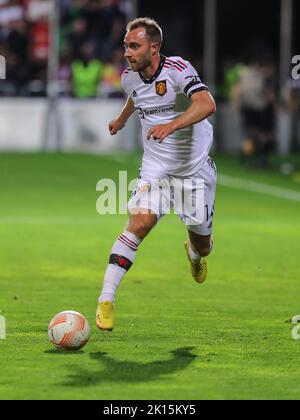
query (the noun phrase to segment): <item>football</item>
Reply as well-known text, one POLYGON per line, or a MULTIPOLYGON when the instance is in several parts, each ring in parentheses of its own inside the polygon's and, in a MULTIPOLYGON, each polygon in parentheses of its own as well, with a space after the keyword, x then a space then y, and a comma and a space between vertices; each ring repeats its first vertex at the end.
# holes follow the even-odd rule
POLYGON ((88 341, 90 333, 90 327, 88 322, 86 318, 81 314, 77 312, 73 311, 64 311, 54 316, 54 317, 50 322, 48 328, 48 336, 51 343, 58 348, 62 349, 71 350, 78 350, 82 348, 88 341))

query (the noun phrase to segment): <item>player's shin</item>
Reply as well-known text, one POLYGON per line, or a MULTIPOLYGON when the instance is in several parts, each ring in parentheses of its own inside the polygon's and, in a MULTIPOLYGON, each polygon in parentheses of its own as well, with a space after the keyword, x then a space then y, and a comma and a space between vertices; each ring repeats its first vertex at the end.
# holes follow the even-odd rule
POLYGON ((141 242, 140 238, 130 232, 126 231, 119 236, 112 249, 108 266, 105 275, 102 291, 98 301, 99 303, 105 301, 114 303, 116 291, 126 273, 129 271, 135 259, 137 250, 141 242))

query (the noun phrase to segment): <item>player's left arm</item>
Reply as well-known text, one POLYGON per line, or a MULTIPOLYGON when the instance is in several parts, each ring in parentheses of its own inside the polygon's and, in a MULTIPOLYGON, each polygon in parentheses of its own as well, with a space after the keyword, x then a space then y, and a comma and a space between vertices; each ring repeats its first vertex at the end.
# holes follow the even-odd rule
POLYGON ((159 125, 152 127, 149 131, 147 137, 149 141, 152 138, 160 143, 164 142, 164 139, 176 131, 193 125, 206 119, 210 116, 216 112, 216 104, 211 94, 206 90, 204 90, 199 92, 195 92, 191 97, 191 104, 187 111, 173 121, 167 124, 159 125))

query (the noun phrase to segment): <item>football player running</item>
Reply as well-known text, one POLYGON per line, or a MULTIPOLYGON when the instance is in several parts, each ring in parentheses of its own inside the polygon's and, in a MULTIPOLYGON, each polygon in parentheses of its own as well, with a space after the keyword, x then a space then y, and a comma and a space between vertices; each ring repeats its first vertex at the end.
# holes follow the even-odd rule
POLYGON ((125 56, 130 66, 122 74, 122 86, 128 96, 126 104, 119 116, 109 124, 110 135, 115 135, 124 127, 129 117, 138 109, 143 133, 144 155, 136 189, 129 203, 130 218, 126 229, 117 239, 112 249, 96 313, 96 325, 101 330, 112 331, 115 325, 114 312, 115 293, 123 278, 134 262, 139 245, 164 214, 160 205, 151 194, 154 181, 164 179, 171 181, 178 179, 202 180, 204 184, 204 216, 197 222, 190 223, 191 214, 180 214, 181 219, 187 227, 188 238, 184 245, 190 263, 192 275, 197 283, 203 283, 207 276, 207 262, 205 258, 211 253, 213 245, 212 232, 216 184, 216 167, 209 155, 213 140, 213 129, 207 118, 216 112, 215 101, 191 64, 178 56, 166 57, 160 53, 163 37, 162 30, 155 20, 148 18, 138 18, 128 24, 124 42, 125 56))

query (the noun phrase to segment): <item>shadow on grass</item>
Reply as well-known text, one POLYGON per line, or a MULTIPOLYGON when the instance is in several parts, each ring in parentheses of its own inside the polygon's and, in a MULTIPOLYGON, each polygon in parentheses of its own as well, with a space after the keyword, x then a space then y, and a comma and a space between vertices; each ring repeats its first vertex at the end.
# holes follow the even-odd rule
POLYGON ((172 358, 166 360, 156 361, 148 363, 143 363, 132 361, 119 361, 107 355, 107 353, 97 352, 90 355, 92 359, 100 363, 104 368, 98 371, 90 371, 76 367, 76 372, 69 375, 66 382, 62 383, 63 386, 83 387, 84 386, 94 386, 98 384, 107 383, 123 382, 132 383, 157 380, 164 376, 183 370, 189 366, 197 356, 191 353, 194 347, 189 347, 185 348, 181 348, 171 351, 172 358))
POLYGON ((45 350, 44 352, 45 354, 58 355, 64 356, 72 354, 76 355, 81 354, 85 354, 85 351, 83 350, 74 350, 56 349, 53 349, 49 350, 45 350))

